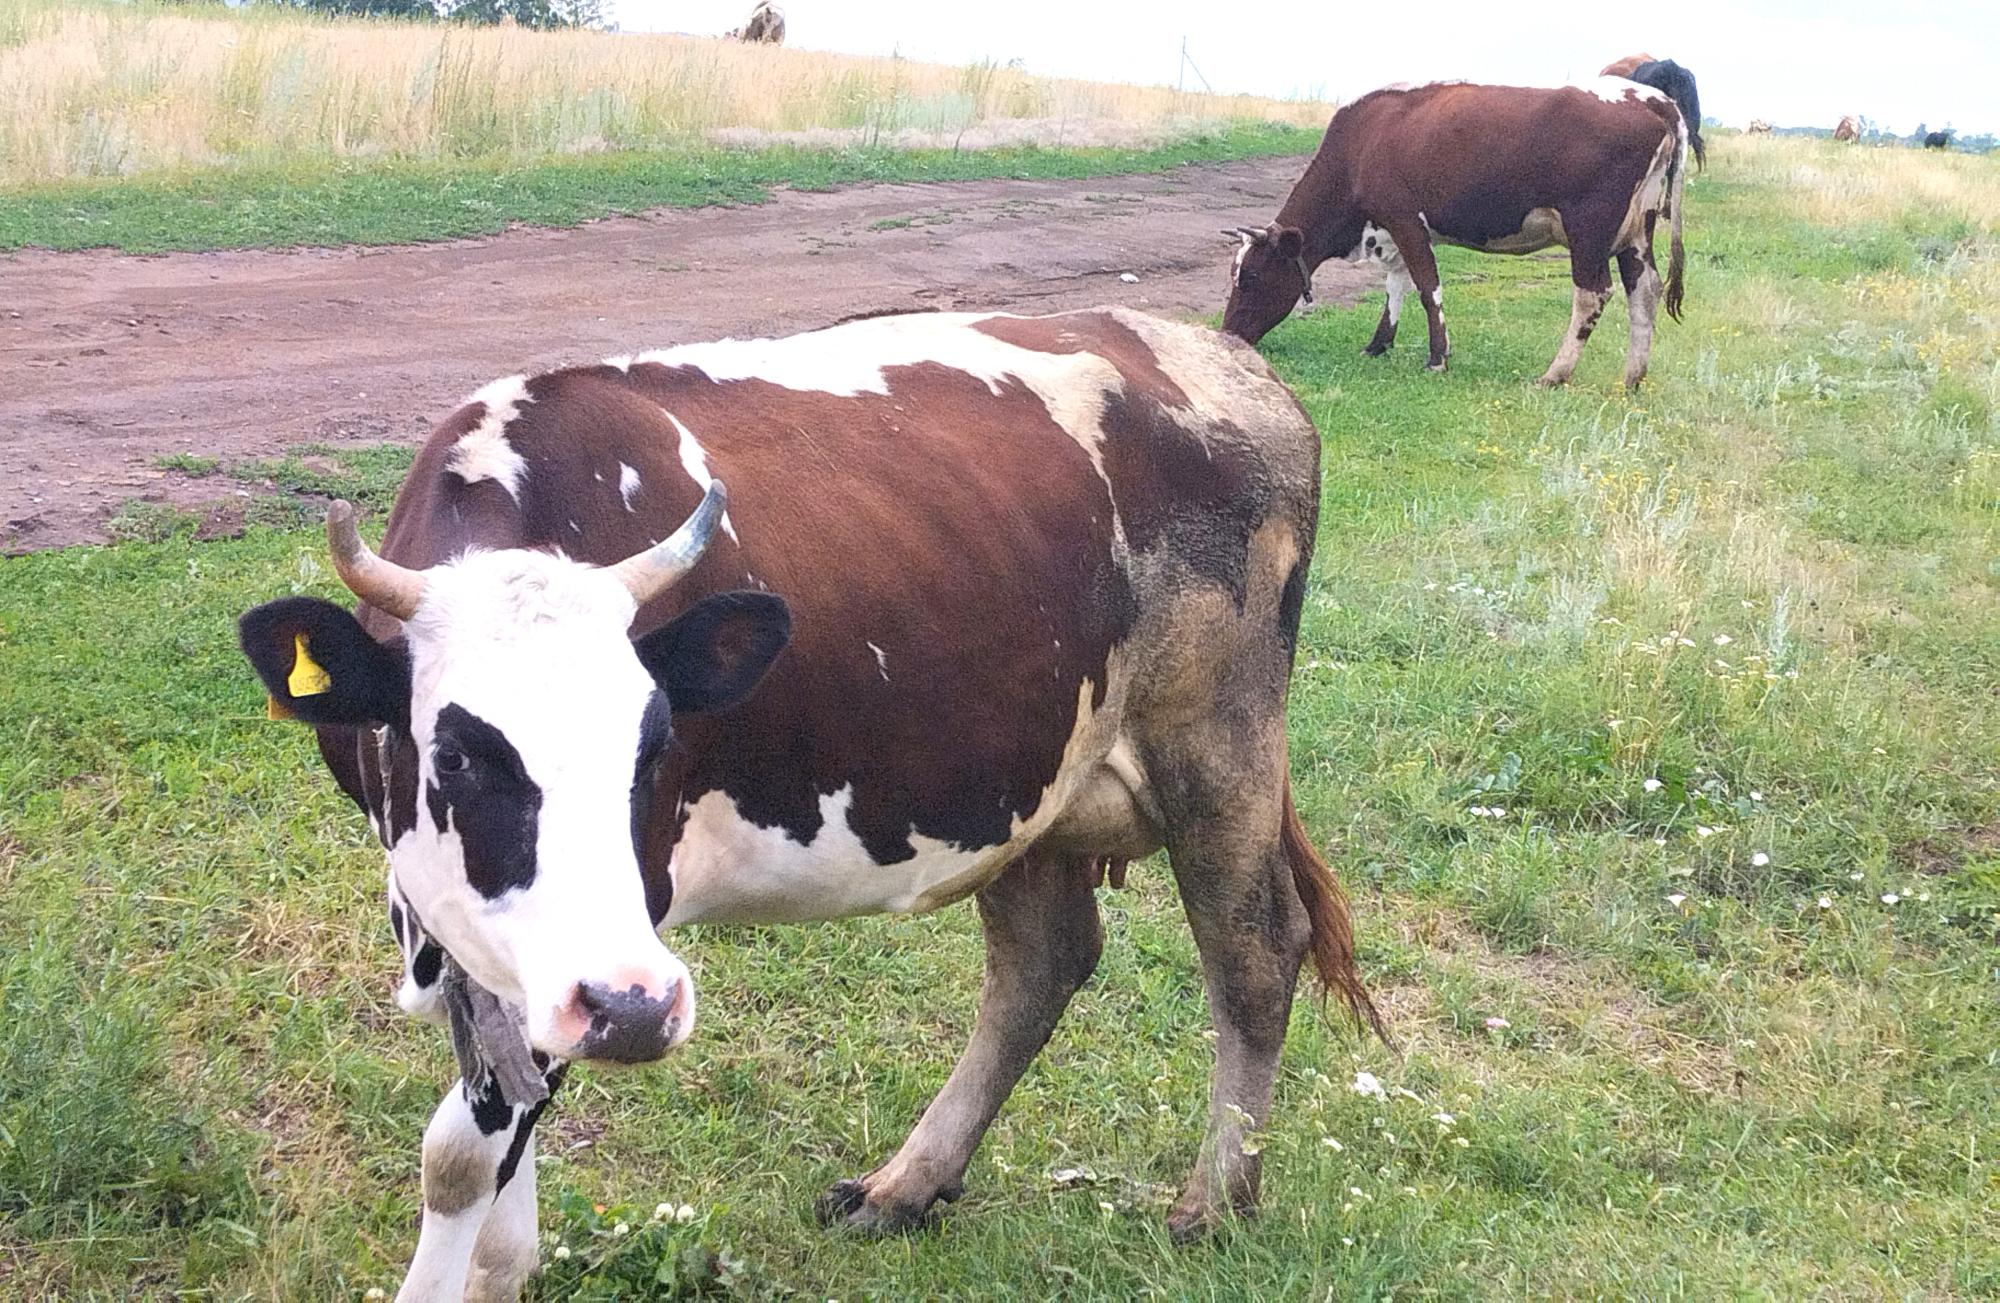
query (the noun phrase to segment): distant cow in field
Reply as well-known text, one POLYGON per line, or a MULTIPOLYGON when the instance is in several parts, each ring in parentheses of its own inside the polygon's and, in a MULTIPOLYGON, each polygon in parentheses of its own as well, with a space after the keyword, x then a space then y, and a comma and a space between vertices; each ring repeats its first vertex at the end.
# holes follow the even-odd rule
POLYGON ((769 0, 759 0, 745 25, 738 29, 734 29, 725 34, 725 38, 751 43, 780 45, 784 43, 786 32, 784 13, 771 4, 769 0))
MULTIPOLYGON (((1285 705, 1319 518, 1321 440, 1297 401, 1252 348, 1215 332, 1112 308, 1046 317, 930 314, 869 319, 802 336, 689 345, 489 384, 432 432, 397 497, 379 555, 363 544, 346 503, 327 517, 334 568, 360 606, 285 596, 244 615, 239 638, 279 713, 315 726, 323 760, 388 851, 390 923, 406 959, 405 1008, 448 1015, 464 1075, 440 1104, 422 1140, 422 1228, 404 1299, 512 1298, 538 1257, 533 1129, 568 1060, 648 1062, 687 1039, 697 1014, 693 979, 654 928, 693 922, 795 923, 977 903, 986 972, 965 1053, 893 1158, 820 1197, 819 1219, 870 1232, 910 1228, 956 1197, 980 1139, 1097 964, 1104 939, 1096 888, 1163 847, 1194 937, 1215 1040, 1206 1133, 1167 1230, 1187 1239, 1252 1208, 1297 973, 1307 957, 1361 1020, 1376 1021, 1355 965, 1345 896, 1293 807, 1285 705)), ((837 1023, 843 997, 830 989, 813 1016, 837 1023)))
POLYGON ((1600 75, 1607 77, 1620 77, 1650 86, 1668 95, 1680 109, 1688 134, 1688 140, 1698 167, 1705 166, 1705 145, 1700 132, 1702 119, 1696 82, 1692 73, 1671 60, 1656 60, 1647 55, 1626 56, 1607 66, 1600 75))
POLYGON ((1553 246, 1569 248, 1574 287, 1572 320, 1541 384, 1567 381, 1610 293, 1609 265, 1615 257, 1629 301, 1630 337, 1623 379, 1636 388, 1645 374, 1662 283, 1653 256, 1655 228, 1662 217, 1671 223, 1670 259, 1664 294, 1668 314, 1678 318, 1682 300, 1682 198, 1688 134, 1680 111, 1667 95, 1623 79, 1605 79, 1588 88, 1543 89, 1452 83, 1375 91, 1337 110, 1314 158, 1269 227, 1224 232, 1239 242, 1222 328, 1254 343, 1286 316, 1301 297, 1311 303, 1311 271, 1328 258, 1377 261, 1387 272, 1387 303, 1365 354, 1378 357, 1392 346, 1404 294, 1417 290, 1428 320, 1430 369, 1444 371, 1448 350, 1433 243, 1448 243, 1492 253, 1523 254, 1553 246))
POLYGON ((1924 136, 1922 144, 1925 149, 1944 150, 1949 147, 1952 132, 1948 129, 1946 130, 1929 132, 1924 136))
POLYGON ((1751 120, 1747 128, 1747 134, 1771 134, 1773 130, 1772 125, 1767 121, 1760 118, 1751 120))
POLYGON ((1842 117, 1834 130, 1832 138, 1838 142, 1857 142, 1860 134, 1857 119, 1851 115, 1842 117))

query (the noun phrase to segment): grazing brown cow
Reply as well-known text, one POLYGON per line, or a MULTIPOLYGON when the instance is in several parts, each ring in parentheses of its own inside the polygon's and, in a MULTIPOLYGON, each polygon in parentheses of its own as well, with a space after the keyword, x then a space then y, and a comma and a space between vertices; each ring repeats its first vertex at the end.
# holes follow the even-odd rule
POLYGON ((750 43, 781 45, 785 41, 786 27, 783 12, 771 4, 769 0, 759 0, 745 25, 725 33, 725 38, 750 43))
POLYGON ((1833 133, 1833 139, 1838 142, 1858 142, 1860 132, 1856 118, 1850 115, 1841 118, 1833 133))
POLYGON ((1374 1019, 1355 967, 1344 898, 1291 803, 1284 711, 1320 504, 1320 439, 1295 399, 1251 348, 1214 332, 1112 308, 1044 317, 939 314, 868 319, 794 338, 691 345, 490 384, 435 429, 398 496, 379 557, 359 542, 351 512, 328 517, 337 572, 363 602, 359 615, 312 597, 281 598, 244 616, 240 641, 279 709, 318 727, 322 756, 388 848, 392 927, 407 956, 406 1008, 445 1003, 466 1070, 423 1137, 423 1227, 405 1297, 505 1294, 536 1262, 533 1127, 566 1059, 647 1061, 686 1039, 695 1021, 692 979, 653 930, 659 922, 793 922, 932 910, 973 896, 985 932, 986 974, 971 1038, 956 1068, 893 1158, 821 1198, 821 1219, 876 1230, 908 1227, 954 1196, 980 1138, 1100 957, 1097 889, 1105 868, 1165 848, 1193 932, 1216 1035, 1207 1131, 1169 1230, 1192 1236, 1258 1199, 1256 1128, 1266 1125, 1298 969, 1306 955, 1360 1017, 1374 1019))
POLYGON ((1752 119, 1747 128, 1747 134, 1771 134, 1773 130, 1772 124, 1762 119, 1752 119))
POLYGON ((1366 354, 1378 357, 1392 345, 1404 292, 1417 290, 1429 321, 1429 368, 1444 371, 1448 350, 1433 241, 1494 253, 1522 254, 1560 244, 1570 249, 1574 311, 1562 345, 1540 383, 1559 385, 1570 376, 1610 293, 1609 265, 1615 257, 1628 297, 1631 324, 1624 383, 1637 387, 1645 374, 1662 283, 1652 255, 1655 225, 1663 215, 1671 220, 1671 241, 1664 305, 1678 319, 1682 296, 1682 197, 1687 129, 1670 97, 1623 79, 1607 79, 1590 88, 1545 89, 1449 83, 1375 91, 1336 111, 1316 155, 1269 228, 1228 232, 1239 241, 1223 329, 1254 343, 1287 315, 1302 295, 1311 303, 1311 270, 1330 257, 1378 261, 1387 270, 1387 303, 1366 354))

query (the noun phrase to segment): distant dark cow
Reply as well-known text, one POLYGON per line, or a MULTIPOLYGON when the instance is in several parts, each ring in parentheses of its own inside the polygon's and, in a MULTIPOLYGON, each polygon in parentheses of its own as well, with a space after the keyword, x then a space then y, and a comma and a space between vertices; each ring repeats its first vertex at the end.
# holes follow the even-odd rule
POLYGON ((1952 132, 1948 130, 1928 132, 1923 139, 1923 147, 1927 149, 1943 150, 1948 149, 1952 132))
POLYGON ((1258 1152, 1302 957, 1369 1023, 1341 890, 1293 811, 1284 710, 1318 517, 1320 440, 1296 401, 1249 346, 1207 331, 1109 308, 1047 317, 928 315, 868 319, 803 337, 691 345, 488 385, 434 430, 398 496, 379 556, 364 546, 343 503, 328 516, 335 567, 361 608, 290 596, 245 614, 239 638, 279 712, 316 725, 323 758, 388 848, 392 927, 409 960, 404 1003, 448 1009, 465 1076, 440 1105, 423 1138, 424 1220, 406 1297, 510 1294, 537 1260, 531 1130, 567 1058, 647 1061, 688 1037, 696 1010, 687 967, 660 943, 656 923, 802 921, 931 910, 974 895, 985 934, 986 974, 971 1043, 895 1157, 821 1197, 820 1218, 884 1231, 913 1225, 956 1194, 974 1147, 1100 956, 1099 883, 1164 846, 1194 934, 1217 1039, 1206 1136, 1168 1229, 1188 1237, 1257 1202, 1258 1152))
POLYGON ((783 45, 786 34, 785 16, 767 0, 760 0, 744 26, 725 33, 725 38, 744 42, 783 45))
POLYGON ((1696 81, 1692 73, 1671 60, 1655 60, 1644 54, 1618 60, 1604 69, 1600 76, 1620 77, 1653 87, 1672 98, 1680 110, 1688 135, 1688 140, 1698 167, 1705 167, 1705 145, 1700 132, 1702 120, 1696 81))
POLYGON ((1311 271, 1329 257, 1379 261, 1387 271, 1387 304, 1366 354, 1378 357, 1393 344, 1402 298, 1411 287, 1419 293, 1429 323, 1429 368, 1444 371, 1448 352, 1433 241, 1495 253, 1522 254, 1557 245, 1569 247, 1574 286, 1572 318, 1560 349, 1539 383, 1552 386, 1567 381, 1610 293, 1609 263, 1615 258, 1628 296, 1631 323, 1624 382, 1637 387, 1646 371, 1661 283, 1653 256, 1654 227, 1662 216, 1670 219, 1671 243, 1664 305, 1677 320, 1682 302, 1682 198, 1686 133, 1680 111, 1664 93, 1621 79, 1604 79, 1591 88, 1542 89, 1449 83, 1375 91, 1336 111, 1316 155, 1269 228, 1225 232, 1240 241, 1222 327, 1254 343, 1286 316, 1303 294, 1309 304, 1311 271))
POLYGON ((1856 142, 1859 138, 1859 128, 1856 118, 1852 116, 1842 116, 1833 133, 1833 139, 1837 142, 1856 142))

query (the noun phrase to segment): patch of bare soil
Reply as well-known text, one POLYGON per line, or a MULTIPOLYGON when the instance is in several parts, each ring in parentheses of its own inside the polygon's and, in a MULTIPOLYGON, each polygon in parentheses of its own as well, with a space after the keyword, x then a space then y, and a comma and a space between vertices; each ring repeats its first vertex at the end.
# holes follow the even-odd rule
MULTIPOLYGON (((239 488, 223 477, 191 478, 155 465, 173 453, 237 460, 308 442, 340 446, 421 439, 463 396, 496 376, 703 339, 793 333, 876 312, 935 309, 1047 311, 1113 302, 1178 317, 1217 312, 1226 296, 1230 254, 1217 229, 1269 221, 1301 166, 1295 158, 1188 167, 1158 176, 855 187, 824 193, 784 192, 760 207, 665 210, 568 229, 517 229, 489 239, 385 248, 133 256, 29 251, 0 261, 0 552, 25 551, 104 539, 106 520, 129 498, 209 513, 239 488)), ((1334 261, 1316 277, 1316 291, 1331 302, 1353 301, 1374 278, 1334 261)))

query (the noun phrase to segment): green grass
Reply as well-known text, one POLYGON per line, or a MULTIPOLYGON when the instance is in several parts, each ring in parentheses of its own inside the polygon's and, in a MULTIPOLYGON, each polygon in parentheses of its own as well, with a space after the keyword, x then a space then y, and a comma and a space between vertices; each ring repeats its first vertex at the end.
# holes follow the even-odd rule
MULTIPOLYGON (((816 1191, 885 1157, 944 1077, 969 1028, 980 955, 971 909, 814 928, 688 929, 674 938, 705 991, 703 1033, 671 1062, 639 1073, 579 1071, 543 1129, 544 1298, 711 1290, 786 1296, 1502 1297, 1990 1297, 2000 1290, 2000 764, 2000 544, 1994 235, 1925 218, 1814 229, 1722 148, 1694 187, 1688 321, 1661 326, 1652 382, 1637 400, 1618 391, 1619 309, 1612 309, 1568 391, 1532 391, 1568 312, 1562 262, 1444 255, 1453 372, 1428 376, 1415 331, 1382 361, 1359 359, 1380 302, 1289 321, 1264 344, 1326 435, 1323 521, 1293 698, 1291 744, 1302 814, 1354 892, 1363 962, 1405 1053, 1350 1041, 1307 1003, 1296 1014, 1266 1145, 1265 1215, 1194 1249, 1167 1245, 1160 1217, 1195 1148, 1208 1073, 1199 970, 1163 865, 1134 865, 1131 890, 1105 894, 1106 960, 996 1124, 939 1231, 877 1243, 824 1233, 808 1216, 816 1191), (1392 1088, 1381 1102, 1349 1089, 1358 1068, 1392 1088), (692 1221, 651 1220, 659 1201, 692 1206, 692 1221)), ((313 532, 254 529, 235 541, 130 543, 0 560, 0 737, 0 1293, 338 1296, 394 1283, 413 1242, 419 1132, 451 1068, 442 1036, 396 1015, 379 857, 296 728, 269 724, 229 627, 245 606, 296 590, 337 594, 313 532)))
POLYGON ((866 149, 821 151, 795 149, 605 152, 524 164, 501 160, 226 169, 0 188, 0 251, 30 247, 64 250, 103 247, 137 253, 209 249, 391 244, 485 235, 519 223, 557 227, 655 208, 764 203, 773 188, 821 189, 849 183, 1064 178, 1161 172, 1184 164, 1311 152, 1318 133, 1269 124, 1237 126, 1152 148, 1005 148, 981 151, 866 149))

